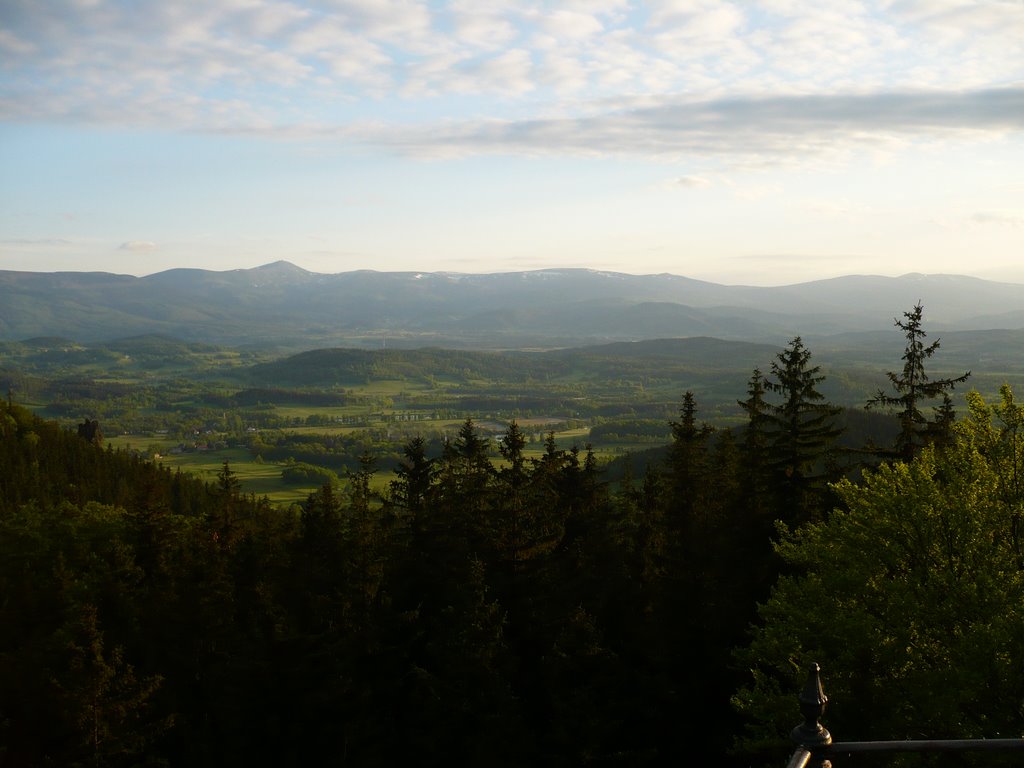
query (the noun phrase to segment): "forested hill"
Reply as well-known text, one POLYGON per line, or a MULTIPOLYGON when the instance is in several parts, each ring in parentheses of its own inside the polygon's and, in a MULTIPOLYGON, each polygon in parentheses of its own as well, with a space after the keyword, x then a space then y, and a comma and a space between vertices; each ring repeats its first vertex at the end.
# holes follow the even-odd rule
POLYGON ((813 327, 818 334, 887 329, 892 318, 919 300, 926 304, 933 329, 1024 328, 1024 286, 946 275, 907 275, 897 278, 853 276, 773 288, 719 285, 668 274, 642 276, 578 269, 487 274, 350 272, 335 274, 313 274, 283 261, 257 268, 222 272, 180 268, 140 278, 102 273, 39 273, 0 271, 0 340, 18 340, 41 336, 62 336, 88 342, 156 332, 192 341, 238 344, 258 340, 297 347, 336 346, 395 346, 560 347, 607 341, 696 335, 780 343, 813 327))
POLYGON ((723 371, 739 372, 739 381, 750 369, 750 360, 768 360, 778 349, 770 345, 699 337, 675 339, 661 339, 541 352, 489 352, 430 348, 414 349, 365 350, 340 348, 311 350, 276 361, 255 365, 238 375, 256 384, 318 386, 360 383, 374 379, 441 379, 464 382, 482 380, 524 385, 532 381, 552 382, 573 379, 617 380, 630 373, 630 362, 643 361, 645 376, 674 378, 686 373, 697 377, 718 374, 723 371))

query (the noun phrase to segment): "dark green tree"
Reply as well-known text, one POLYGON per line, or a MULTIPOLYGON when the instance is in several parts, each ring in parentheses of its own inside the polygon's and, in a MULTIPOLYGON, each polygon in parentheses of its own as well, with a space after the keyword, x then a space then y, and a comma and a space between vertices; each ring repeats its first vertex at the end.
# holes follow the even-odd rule
POLYGON ((480 434, 472 419, 468 417, 461 426, 455 439, 446 443, 441 459, 439 470, 439 482, 444 486, 445 498, 466 502, 460 507, 467 512, 480 512, 486 505, 487 491, 495 474, 490 458, 491 450, 491 441, 480 434))
MULTIPOLYGON (((762 372, 755 368, 748 383, 747 400, 737 401, 747 419, 742 435, 740 446, 743 468, 741 483, 744 498, 749 508, 751 521, 763 520, 770 508, 769 492, 771 487, 769 475, 770 459, 769 430, 769 405, 766 400, 766 385, 762 372)), ((768 533, 766 527, 761 533, 768 533)))
POLYGON ((363 629, 378 599, 385 575, 387 542, 390 531, 378 502, 378 498, 372 489, 372 478, 375 472, 376 458, 371 454, 365 453, 359 457, 360 469, 350 477, 349 504, 344 517, 346 527, 344 572, 351 596, 346 606, 349 620, 363 629))
MULTIPOLYGON (((151 716, 147 710, 162 681, 160 677, 138 678, 131 664, 125 661, 123 647, 106 648, 95 605, 83 604, 70 607, 68 620, 54 638, 61 644, 63 662, 56 670, 51 682, 71 736, 69 754, 64 755, 71 765, 112 766, 135 764, 145 755, 153 740, 172 724, 169 716, 162 722, 146 722, 151 716)), ((58 730, 58 723, 53 723, 54 730, 58 730)))
POLYGON ((236 474, 230 467, 229 463, 226 459, 217 475, 217 482, 211 493, 215 500, 207 515, 207 520, 212 529, 212 535, 222 549, 227 550, 234 546, 238 530, 238 513, 242 502, 241 495, 241 483, 236 474))
POLYGON ((405 510, 415 517, 423 513, 430 489, 437 475, 436 463, 426 455, 426 441, 420 436, 414 436, 403 449, 403 455, 394 471, 396 478, 390 482, 390 502, 405 510))
POLYGON ((778 494, 778 517, 789 522, 801 522, 819 516, 831 459, 831 449, 841 432, 835 421, 840 409, 830 405, 817 387, 826 379, 820 372, 820 366, 810 365, 811 354, 798 335, 771 364, 771 378, 764 381, 765 390, 781 397, 781 402, 769 405, 765 421, 770 452, 770 467, 778 494))
POLYGON ((90 443, 97 446, 102 446, 103 442, 103 434, 98 421, 94 420, 85 419, 82 424, 77 425, 77 432, 78 436, 90 443))
POLYGON ((673 526, 682 534, 684 529, 696 525, 696 515, 706 515, 709 510, 708 505, 709 500, 706 496, 709 465, 708 441, 714 431, 709 425, 698 423, 696 401, 692 391, 686 391, 678 420, 670 422, 672 440, 666 461, 667 483, 670 494, 668 516, 673 526))
POLYGON ((498 471, 497 482, 500 489, 500 497, 491 521, 491 533, 495 556, 510 582, 517 580, 534 538, 534 519, 538 510, 531 503, 528 485, 530 478, 527 459, 524 454, 526 438, 514 420, 499 442, 499 452, 507 464, 498 471))
POLYGON ((889 371, 887 375, 894 393, 886 393, 880 389, 866 404, 868 408, 879 407, 898 408, 900 429, 892 455, 901 460, 910 461, 923 445, 936 441, 943 442, 947 440, 954 416, 948 395, 955 387, 969 378, 970 370, 957 377, 930 379, 924 365, 940 347, 939 339, 926 346, 924 340, 927 335, 922 328, 923 306, 919 301, 912 310, 904 313, 904 320, 894 319, 895 326, 904 332, 907 343, 902 358, 904 365, 900 373, 889 371), (922 403, 943 397, 943 405, 939 407, 933 420, 929 420, 922 409, 922 403))

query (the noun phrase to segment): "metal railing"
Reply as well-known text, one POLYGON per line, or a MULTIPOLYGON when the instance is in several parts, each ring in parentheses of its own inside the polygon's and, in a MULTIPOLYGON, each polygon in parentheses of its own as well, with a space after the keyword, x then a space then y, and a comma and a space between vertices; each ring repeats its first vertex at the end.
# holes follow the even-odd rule
POLYGON ((961 739, 834 742, 829 732, 820 722, 828 702, 821 681, 819 664, 813 662, 810 666, 804 688, 798 697, 804 721, 791 731, 791 739, 798 745, 786 768, 828 768, 833 758, 867 753, 884 754, 904 753, 969 752, 998 752, 1019 751, 1024 755, 1024 738, 1000 739, 961 739))

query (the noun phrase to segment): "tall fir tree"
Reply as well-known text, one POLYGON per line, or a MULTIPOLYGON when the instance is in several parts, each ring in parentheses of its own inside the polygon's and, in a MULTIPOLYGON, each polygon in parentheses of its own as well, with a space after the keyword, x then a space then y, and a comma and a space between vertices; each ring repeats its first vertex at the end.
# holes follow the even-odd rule
POLYGON ((747 399, 738 402, 747 419, 742 435, 740 447, 743 465, 743 471, 741 480, 743 495, 749 509, 751 522, 756 523, 768 516, 771 505, 769 494, 771 486, 769 477, 770 449, 768 433, 769 405, 766 399, 766 385, 764 377, 760 369, 755 368, 748 382, 747 399))
POLYGON ((424 511, 429 492, 437 474, 436 463, 427 456, 425 440, 420 436, 415 436, 403 447, 403 455, 394 471, 395 479, 390 482, 390 503, 403 509, 415 519, 424 511))
POLYGON ((779 517, 787 522, 801 523, 820 516, 822 496, 829 473, 832 447, 842 431, 834 422, 840 410, 828 403, 818 387, 826 379, 820 372, 820 366, 810 365, 811 354, 797 335, 771 364, 771 378, 764 381, 765 390, 781 397, 781 402, 769 405, 765 422, 771 459, 770 465, 778 493, 779 517))
POLYGON ((707 514, 709 500, 706 495, 709 467, 708 442, 714 430, 709 425, 698 423, 696 401, 692 391, 687 391, 684 395, 678 421, 669 422, 672 440, 670 444, 666 463, 667 483, 669 490, 669 508, 667 512, 671 526, 676 527, 680 534, 697 525, 696 516, 707 514))
POLYGON ((950 429, 955 417, 949 394, 955 387, 969 378, 970 370, 957 377, 930 379, 925 369, 925 362, 931 358, 941 345, 938 339, 926 346, 924 340, 927 335, 922 327, 923 306, 919 301, 912 310, 904 313, 904 320, 894 319, 895 326, 904 332, 907 343, 902 358, 904 365, 900 373, 889 371, 887 375, 894 393, 887 393, 880 389, 866 404, 866 408, 883 407, 897 408, 900 429, 894 448, 890 455, 904 461, 911 461, 923 446, 931 442, 945 443, 949 441, 950 429), (922 403, 942 397, 942 403, 936 410, 934 418, 929 420, 922 410, 922 403))

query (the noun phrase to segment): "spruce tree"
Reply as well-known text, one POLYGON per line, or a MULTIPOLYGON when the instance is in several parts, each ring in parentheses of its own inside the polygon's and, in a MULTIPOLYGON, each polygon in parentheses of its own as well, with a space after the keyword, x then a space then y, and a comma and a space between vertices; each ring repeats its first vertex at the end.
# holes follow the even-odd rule
POLYGON ((390 482, 390 503, 404 509, 415 518, 423 512, 429 492, 437 474, 437 469, 433 460, 427 457, 425 440, 420 436, 414 436, 403 449, 403 455, 394 471, 396 478, 390 482))
POLYGON ((922 327, 923 306, 919 301, 912 310, 904 313, 904 321, 895 318, 894 324, 904 332, 906 339, 903 370, 899 373, 889 371, 887 375, 895 395, 880 390, 867 402, 866 407, 894 407, 900 409, 898 413, 900 428, 893 453, 898 459, 911 461, 922 446, 931 442, 947 443, 951 424, 954 418, 949 392, 969 378, 970 370, 957 377, 930 379, 925 370, 925 361, 933 356, 941 343, 938 339, 926 346, 923 341, 927 335, 922 327), (941 397, 944 403, 936 409, 935 418, 930 421, 921 410, 921 403, 941 397))
POLYGON ((817 516, 820 511, 820 496, 824 489, 832 446, 842 431, 834 422, 840 410, 827 403, 818 387, 826 378, 820 374, 820 366, 810 365, 811 354, 797 335, 771 365, 771 375, 775 378, 764 381, 766 390, 781 397, 781 402, 769 406, 766 418, 771 470, 774 476, 780 505, 779 516, 787 522, 803 522, 817 516))
POLYGON ((671 496, 669 516, 675 519, 670 522, 680 533, 696 524, 695 516, 705 514, 708 501, 705 493, 708 483, 708 454, 707 443, 714 430, 709 425, 697 423, 697 409, 695 397, 690 390, 684 394, 679 420, 670 422, 672 438, 667 459, 668 481, 671 496))
POLYGON ((489 535, 495 559, 499 562, 504 575, 511 583, 517 579, 535 536, 535 518, 538 511, 531 502, 527 488, 529 478, 524 450, 527 440, 514 420, 499 443, 499 452, 507 464, 498 473, 497 481, 500 492, 490 525, 489 535))
POLYGON ((767 528, 762 525, 771 508, 769 471, 770 463, 770 449, 768 437, 769 406, 766 397, 766 381, 760 369, 755 368, 748 382, 747 399, 738 403, 748 419, 740 443, 743 471, 741 479, 742 497, 747 505, 752 524, 762 523, 759 533, 767 533, 767 528))

